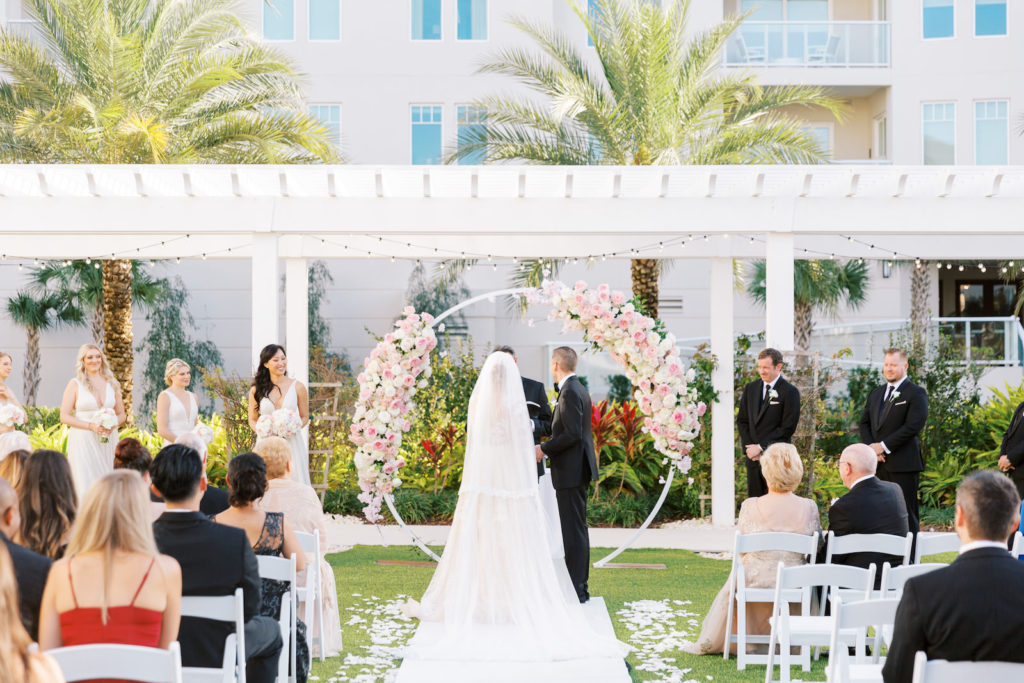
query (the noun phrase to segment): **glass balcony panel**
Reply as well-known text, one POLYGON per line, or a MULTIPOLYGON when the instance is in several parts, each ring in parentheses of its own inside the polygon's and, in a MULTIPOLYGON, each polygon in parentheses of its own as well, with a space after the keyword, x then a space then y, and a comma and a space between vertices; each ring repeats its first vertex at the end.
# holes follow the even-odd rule
POLYGON ((870 21, 831 22, 827 21, 752 21, 748 20, 731 36, 726 46, 725 59, 726 66, 774 66, 889 67, 890 51, 890 26, 888 22, 870 21))

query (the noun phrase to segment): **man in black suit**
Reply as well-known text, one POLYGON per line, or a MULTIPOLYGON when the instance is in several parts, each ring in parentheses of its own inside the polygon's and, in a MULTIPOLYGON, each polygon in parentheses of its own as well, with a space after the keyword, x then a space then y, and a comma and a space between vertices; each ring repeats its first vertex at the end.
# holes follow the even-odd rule
POLYGON ((550 439, 536 447, 537 462, 541 462, 545 455, 550 458, 552 483, 555 490, 567 568, 580 602, 585 604, 589 599, 588 589, 590 550, 586 513, 586 499, 590 482, 597 480, 598 469, 593 440, 591 422, 592 403, 589 394, 576 375, 577 353, 569 347, 558 347, 552 352, 551 372, 557 384, 559 394, 553 417, 550 439))
MULTIPOLYGON (((244 602, 246 672, 247 680, 270 683, 275 680, 282 643, 278 621, 259 615, 261 585, 256 557, 243 530, 214 523, 199 511, 199 502, 206 487, 200 458, 196 451, 183 445, 172 445, 161 449, 150 469, 152 482, 165 501, 167 510, 152 524, 159 552, 175 557, 182 569, 182 595, 209 596, 231 595, 239 587, 243 588, 244 602)), ((225 639, 234 629, 230 624, 187 617, 181 619, 179 638, 183 666, 221 667, 225 639)))
POLYGON ((1024 564, 1012 558, 1006 549, 1007 539, 1018 524, 1020 499, 1012 483, 994 471, 978 471, 966 477, 956 492, 955 527, 962 543, 958 558, 948 566, 908 580, 896 614, 893 637, 882 673, 885 683, 908 683, 912 681, 915 653, 922 650, 931 659, 954 661, 993 661, 1024 662, 1024 648, 1020 647, 1024 624, 1024 592, 1016 589, 1024 584, 1024 564))
POLYGON ((998 465, 1001 470, 1009 473, 1010 478, 1014 483, 1020 496, 1024 498, 1024 401, 1016 409, 1001 443, 998 465))
POLYGON ((924 427, 928 416, 928 399, 925 390, 907 380, 908 363, 906 353, 897 347, 886 350, 883 368, 886 383, 874 389, 869 395, 860 423, 860 434, 862 441, 873 449, 879 462, 877 474, 880 479, 896 483, 903 491, 910 530, 916 534, 919 530, 918 503, 918 483, 923 464, 919 434, 924 427))
POLYGON ((757 369, 761 379, 749 383, 742 392, 736 422, 745 458, 747 473, 747 495, 751 498, 768 494, 767 483, 762 474, 759 460, 765 449, 777 442, 790 443, 800 417, 800 391, 782 377, 783 356, 777 349, 766 348, 758 354, 757 369))
POLYGON ((19 529, 21 521, 18 498, 14 488, 4 479, 0 477, 0 538, 11 556, 18 589, 19 608, 22 622, 34 642, 38 637, 38 620, 42 596, 51 566, 51 560, 24 547, 14 543, 10 540, 19 529))
MULTIPOLYGON (((207 516, 212 517, 228 509, 229 505, 227 491, 209 484, 206 473, 207 459, 207 452, 206 445, 202 438, 194 433, 188 432, 178 436, 174 444, 186 446, 196 451, 200 456, 203 470, 202 477, 206 485, 199 507, 199 512, 207 516)), ((150 497, 153 502, 163 502, 163 500, 156 492, 151 490, 150 497)))
MULTIPOLYGON (((849 491, 833 503, 829 511, 829 530, 840 536, 851 534, 887 534, 905 536, 908 532, 908 517, 902 492, 896 484, 879 480, 875 474, 878 462, 875 452, 865 444, 854 444, 845 448, 841 454, 838 463, 841 479, 849 491)), ((875 582, 877 589, 880 585, 882 563, 889 562, 893 567, 902 563, 902 558, 873 552, 859 552, 833 557, 832 563, 867 568, 873 563, 876 569, 875 582)), ((824 549, 819 555, 824 562, 824 549)))
MULTIPOLYGON (((521 379, 529 413, 533 427, 533 436, 535 445, 539 445, 543 438, 551 434, 552 415, 544 385, 538 381, 522 376, 521 379)), ((518 365, 518 359, 513 349, 505 345, 495 347, 494 352, 503 352, 511 355, 518 365)), ((537 463, 538 477, 542 477, 544 473, 544 464, 542 460, 537 463)))

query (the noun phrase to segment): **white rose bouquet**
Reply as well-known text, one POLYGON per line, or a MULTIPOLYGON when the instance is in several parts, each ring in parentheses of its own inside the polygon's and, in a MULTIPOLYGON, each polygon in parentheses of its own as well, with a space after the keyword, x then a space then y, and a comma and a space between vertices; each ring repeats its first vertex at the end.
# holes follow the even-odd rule
POLYGON ((285 439, 292 437, 301 431, 302 427, 302 422, 297 411, 287 408, 283 408, 274 411, 271 415, 272 428, 275 435, 285 439))
POLYGON ((21 406, 10 404, 0 406, 0 426, 7 427, 19 427, 24 425, 27 421, 27 414, 21 406))
MULTIPOLYGON (((117 427, 119 422, 115 412, 109 408, 103 408, 94 416, 91 422, 106 430, 111 430, 117 427)), ((101 443, 106 443, 110 440, 106 434, 100 437, 101 443)))
POLYGON ((215 436, 212 428, 198 421, 192 432, 199 436, 203 440, 204 444, 209 445, 214 440, 215 436))

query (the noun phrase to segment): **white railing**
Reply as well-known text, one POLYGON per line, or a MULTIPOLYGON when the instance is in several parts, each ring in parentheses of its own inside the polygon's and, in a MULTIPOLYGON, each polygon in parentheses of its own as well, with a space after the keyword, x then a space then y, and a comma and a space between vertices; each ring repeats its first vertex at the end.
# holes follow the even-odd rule
POLYGON ((890 67, 890 23, 882 21, 804 22, 770 21, 745 21, 727 41, 725 53, 725 66, 790 67, 890 67))

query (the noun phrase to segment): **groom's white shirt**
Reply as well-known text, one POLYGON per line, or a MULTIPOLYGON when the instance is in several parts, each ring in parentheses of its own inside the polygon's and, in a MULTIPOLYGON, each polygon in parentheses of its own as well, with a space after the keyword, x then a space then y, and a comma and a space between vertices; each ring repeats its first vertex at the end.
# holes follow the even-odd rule
POLYGON ((577 373, 571 373, 567 375, 560 381, 559 386, 559 391, 561 391, 564 387, 565 383, 567 382, 569 378, 573 377, 577 373))

